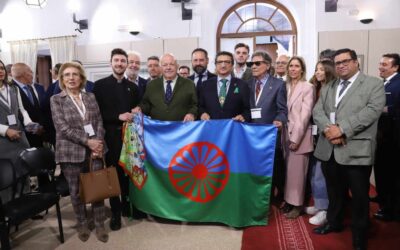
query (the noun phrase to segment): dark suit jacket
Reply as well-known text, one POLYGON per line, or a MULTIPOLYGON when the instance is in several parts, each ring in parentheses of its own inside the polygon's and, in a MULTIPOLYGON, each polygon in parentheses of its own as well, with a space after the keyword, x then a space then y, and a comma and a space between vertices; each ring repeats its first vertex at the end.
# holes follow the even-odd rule
POLYGON ((146 89, 146 84, 147 86, 148 78, 147 80, 139 76, 139 77, 138 86, 137 84, 139 91, 139 95, 141 101, 143 97, 146 89))
POLYGON ((92 138, 103 140, 104 136, 104 129, 98 105, 94 96, 92 93, 86 93, 82 92, 82 100, 86 109, 86 121, 84 122, 70 97, 64 91, 59 94, 55 95, 51 98, 51 107, 53 119, 56 130, 56 162, 61 163, 69 162, 72 163, 79 163, 84 161, 88 156, 90 151, 86 144, 86 143, 89 138, 88 134, 85 132, 84 127, 89 121, 92 126, 95 134, 92 138))
POLYGON ((211 119, 230 119, 240 114, 244 117, 246 121, 250 121, 249 89, 247 83, 237 78, 231 78, 231 80, 228 91, 223 107, 222 108, 219 102, 217 83, 218 79, 219 78, 215 77, 204 82, 202 87, 200 88, 199 101, 199 117, 204 113, 208 113, 211 119))
POLYGON ((166 104, 164 100, 165 92, 163 82, 164 78, 158 78, 148 83, 146 89, 144 96, 140 105, 143 113, 154 119, 166 121, 180 121, 184 119, 185 115, 189 113, 193 114, 196 119, 198 111, 197 105, 198 104, 195 86, 191 80, 178 76, 175 86, 174 86, 172 99, 170 103, 166 104))
MULTIPOLYGON (((208 79, 202 79, 202 83, 203 83, 208 80, 212 78, 216 77, 216 75, 212 73, 207 70, 206 72, 207 78, 208 79)), ((198 98, 199 98, 199 94, 201 86, 196 84, 195 82, 195 84, 198 98)), ((195 74, 194 73, 187 78, 191 80, 194 82, 195 78, 195 74)))
POLYGON ((134 83, 124 78, 119 84, 112 74, 111 76, 96 81, 93 91, 100 109, 101 114, 106 132, 105 139, 109 151, 107 152, 106 159, 108 165, 116 165, 119 159, 120 152, 122 147, 122 130, 121 130, 123 122, 119 120, 119 115, 126 112, 131 112, 131 110, 139 104, 139 89, 134 83))
POLYGON ((287 94, 286 87, 284 82, 270 75, 265 85, 262 90, 258 103, 256 104, 255 96, 256 80, 252 78, 249 82, 250 90, 250 108, 262 108, 261 113, 261 118, 257 119, 253 119, 252 122, 257 123, 262 123, 271 124, 275 120, 280 121, 285 124, 287 121, 288 112, 287 103, 287 94))
POLYGON ((393 118, 396 119, 400 119, 400 73, 398 73, 385 85, 386 105, 387 107, 388 105, 388 115, 393 118))
MULTIPOLYGON (((33 84, 34 89, 35 88, 37 95, 34 96, 34 104, 31 103, 25 91, 21 88, 19 86, 14 80, 13 84, 19 88, 19 90, 24 108, 28 113, 32 121, 37 123, 45 127, 46 117, 44 113, 43 106, 45 102, 45 92, 44 87, 38 84, 33 84)), ((27 138, 31 147, 43 147, 43 136, 30 133, 26 133, 27 138)))

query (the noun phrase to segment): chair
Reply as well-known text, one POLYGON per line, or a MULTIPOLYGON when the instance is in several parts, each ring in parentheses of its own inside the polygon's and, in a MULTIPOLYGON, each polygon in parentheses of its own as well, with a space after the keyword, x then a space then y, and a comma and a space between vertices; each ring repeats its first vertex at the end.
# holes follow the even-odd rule
MULTIPOLYGON (((10 225, 18 225, 23 221, 35 216, 40 213, 47 210, 55 205, 56 209, 60 236, 60 242, 64 244, 64 238, 59 201, 60 197, 56 190, 54 180, 54 168, 55 170, 54 154, 51 150, 43 148, 38 149, 34 148, 24 150, 20 156, 22 164, 30 176, 42 176, 46 174, 50 184, 45 188, 41 188, 36 192, 22 194, 17 198, 15 198, 4 204, 0 203, 1 210, 0 222, 4 222, 5 234, 1 236, 8 239, 10 225)), ((0 184, 0 191, 11 186, 17 187, 18 182, 22 182, 26 179, 27 175, 16 178, 13 165, 12 164, 1 161, 0 169, 1 173, 0 184)))

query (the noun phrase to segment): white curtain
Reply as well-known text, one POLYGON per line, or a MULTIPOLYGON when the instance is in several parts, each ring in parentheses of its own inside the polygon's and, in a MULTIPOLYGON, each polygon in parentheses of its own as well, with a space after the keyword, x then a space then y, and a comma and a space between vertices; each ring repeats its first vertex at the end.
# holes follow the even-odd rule
POLYGON ((21 62, 27 64, 31 68, 35 75, 36 70, 37 58, 38 41, 36 40, 24 40, 20 41, 14 41, 10 42, 11 52, 11 63, 17 63, 21 62))
POLYGON ((58 63, 62 63, 69 62, 73 60, 75 56, 75 37, 73 36, 67 36, 69 37, 65 37, 49 38, 48 40, 50 49, 50 53, 52 61, 52 67, 53 67, 58 63))

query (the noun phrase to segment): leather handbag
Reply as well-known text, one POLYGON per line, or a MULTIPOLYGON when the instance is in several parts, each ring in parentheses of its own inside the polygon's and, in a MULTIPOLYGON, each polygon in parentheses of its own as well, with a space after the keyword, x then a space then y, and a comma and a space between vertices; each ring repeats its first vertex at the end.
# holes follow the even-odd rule
POLYGON ((80 182, 79 193, 81 201, 85 203, 90 203, 102 201, 107 198, 117 196, 121 194, 120 186, 116 168, 112 166, 106 167, 105 163, 104 158, 102 159, 103 165, 103 169, 93 171, 93 161, 90 156, 89 165, 89 173, 80 173, 80 182))

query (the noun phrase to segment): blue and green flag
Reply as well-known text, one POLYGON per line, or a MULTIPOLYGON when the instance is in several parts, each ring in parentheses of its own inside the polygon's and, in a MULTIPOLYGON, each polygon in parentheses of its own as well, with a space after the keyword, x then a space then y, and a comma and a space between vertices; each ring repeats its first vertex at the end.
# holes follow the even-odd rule
POLYGON ((152 120, 145 117, 142 124, 136 116, 136 121, 125 126, 124 146, 121 155, 120 164, 130 176, 133 184, 130 188, 130 199, 137 208, 147 213, 161 217, 182 221, 197 222, 218 222, 237 227, 260 225, 266 225, 269 205, 277 130, 275 126, 269 125, 251 124, 236 122, 232 120, 219 120, 188 122, 168 122, 152 120))

